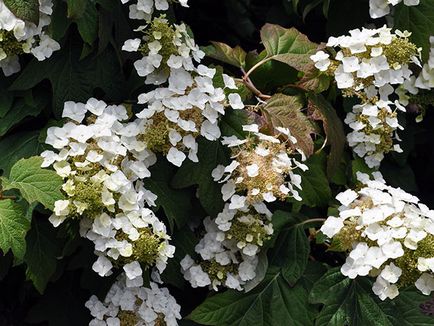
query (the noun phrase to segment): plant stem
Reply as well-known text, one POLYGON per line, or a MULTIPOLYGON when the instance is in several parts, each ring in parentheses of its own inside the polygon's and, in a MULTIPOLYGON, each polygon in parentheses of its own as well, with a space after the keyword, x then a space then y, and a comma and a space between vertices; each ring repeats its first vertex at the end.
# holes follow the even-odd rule
POLYGON ((265 63, 273 59, 273 57, 269 57, 262 60, 257 63, 251 68, 250 68, 248 72, 244 74, 243 79, 248 79, 251 73, 259 67, 265 63))
MULTIPOLYGON (((241 69, 243 74, 243 76, 242 81, 247 88, 254 94, 258 97, 263 100, 267 100, 271 98, 271 96, 269 95, 264 94, 259 90, 257 89, 251 80, 248 76, 244 69, 241 69)), ((251 71, 253 68, 250 70, 251 71)))
POLYGON ((298 223, 297 226, 303 225, 309 223, 319 222, 323 222, 327 220, 324 218, 311 218, 313 219, 309 219, 305 221, 298 223))
POLYGON ((15 200, 16 198, 16 196, 7 196, 0 194, 0 200, 4 200, 8 199, 15 200))

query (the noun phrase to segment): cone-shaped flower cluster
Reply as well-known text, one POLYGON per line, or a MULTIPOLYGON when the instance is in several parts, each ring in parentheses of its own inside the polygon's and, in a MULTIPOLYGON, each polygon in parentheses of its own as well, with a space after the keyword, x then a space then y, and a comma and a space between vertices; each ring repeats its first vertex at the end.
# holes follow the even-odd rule
POLYGON ((136 116, 146 120, 142 137, 148 149, 156 153, 162 153, 173 165, 180 166, 187 157, 194 162, 198 161, 197 155, 198 145, 195 139, 200 135, 209 140, 217 140, 221 135, 218 123, 219 117, 225 114, 225 106, 230 105, 235 109, 240 109, 244 107, 239 94, 233 93, 226 96, 225 92, 232 92, 238 88, 233 79, 223 73, 224 88, 215 86, 216 69, 200 64, 204 54, 188 34, 186 25, 172 25, 164 18, 160 17, 152 20, 145 28, 143 37, 126 41, 123 47, 124 51, 139 52, 144 56, 134 64, 139 75, 146 78, 146 84, 162 85, 147 93, 141 94, 138 99, 139 103, 147 106, 136 116))
POLYGON ((217 166, 212 173, 214 180, 223 183, 222 190, 223 201, 227 202, 223 210, 213 221, 210 217, 204 220, 205 233, 195 249, 199 256, 196 260, 187 255, 181 262, 184 277, 195 287, 211 286, 216 291, 220 285, 242 291, 244 285, 255 278, 258 259, 261 248, 273 233, 273 227, 271 219, 272 214, 264 203, 293 197, 297 200, 302 200, 296 189, 301 189, 301 177, 292 170, 305 170, 308 168, 297 160, 296 155, 304 159, 303 153, 295 147, 296 139, 292 137, 288 129, 282 128, 277 128, 277 135, 273 136, 260 133, 258 125, 253 124, 242 127, 249 133, 247 139, 239 139, 235 137, 224 137, 222 143, 230 147, 233 154, 231 163, 227 166, 217 166))
POLYGON ((148 168, 156 159, 153 153, 146 149, 145 144, 138 139, 144 123, 139 119, 128 123, 129 115, 125 107, 110 105, 92 98, 86 104, 82 103, 66 102, 62 116, 70 120, 61 127, 52 127, 48 129, 46 142, 59 152, 46 151, 41 154, 44 158, 43 166, 52 166, 64 180, 63 190, 66 196, 65 200, 56 201, 54 212, 49 219, 55 227, 68 219, 80 219, 81 235, 94 242, 95 252, 99 257, 93 266, 94 270, 102 276, 109 275, 114 265, 124 266, 128 281, 139 286, 142 285, 142 269, 156 265, 160 273, 164 270, 168 258, 173 256, 174 248, 167 242, 170 238, 166 233, 165 225, 145 205, 154 205, 156 196, 144 188, 141 179, 151 176, 148 168))
POLYGON ((416 79, 409 67, 411 64, 420 65, 419 61, 420 51, 408 38, 411 33, 396 31, 392 33, 390 28, 384 27, 377 29, 359 29, 351 30, 349 35, 329 38, 327 46, 338 50, 332 59, 327 52, 320 51, 311 57, 318 69, 333 76, 336 81, 337 87, 341 89, 344 96, 355 96, 359 98, 361 103, 354 106, 352 112, 348 113, 345 122, 354 130, 347 136, 349 144, 357 155, 364 158, 369 167, 378 167, 385 154, 391 151, 402 151, 395 140, 399 140, 396 130, 402 128, 398 123, 397 110, 405 111, 404 105, 408 104, 409 93, 413 94, 417 92, 414 85, 416 79))

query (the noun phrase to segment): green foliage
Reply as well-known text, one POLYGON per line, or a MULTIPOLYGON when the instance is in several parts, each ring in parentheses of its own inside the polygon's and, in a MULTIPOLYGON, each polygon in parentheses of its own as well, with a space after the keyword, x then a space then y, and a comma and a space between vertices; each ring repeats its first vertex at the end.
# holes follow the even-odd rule
POLYGON ((212 58, 226 63, 238 67, 245 67, 246 52, 241 48, 237 45, 234 49, 224 43, 218 42, 212 42, 211 41, 212 45, 203 48, 203 49, 207 56, 212 58))
POLYGON ((43 161, 42 157, 32 157, 27 159, 22 159, 15 163, 10 172, 9 178, 1 178, 2 184, 4 190, 15 189, 19 190, 28 203, 39 202, 47 208, 53 210, 55 201, 63 199, 61 188, 63 181, 61 177, 57 175, 55 171, 44 169, 40 167, 43 161))
POLYGON ((81 16, 85 13, 87 7, 87 3, 92 3, 92 1, 80 0, 67 0, 67 17, 69 18, 73 18, 75 19, 81 16))
POLYGON ((24 256, 24 261, 27 266, 26 275, 33 283, 36 289, 41 293, 43 293, 48 282, 56 270, 57 262, 57 258, 61 253, 61 248, 59 245, 59 239, 56 238, 56 234, 53 230, 51 224, 47 221, 33 219, 32 224, 32 228, 28 233, 26 238, 27 250, 24 256))
POLYGON ((201 204, 209 216, 215 217, 218 213, 222 211, 224 204, 221 194, 221 188, 219 184, 213 181, 211 174, 212 170, 219 164, 226 165, 230 163, 227 151, 219 142, 211 142, 202 138, 197 142, 199 143, 198 158, 200 163, 194 163, 190 161, 185 162, 175 175, 171 183, 174 188, 179 189, 188 187, 194 185, 198 185, 198 196, 201 204))
POLYGON ((306 36, 301 33, 294 28, 286 29, 277 25, 267 24, 261 29, 261 39, 267 53, 266 59, 276 60, 287 64, 297 70, 305 72, 307 67, 312 63, 309 56, 315 52, 317 45, 309 40, 306 36))
MULTIPOLYGON (((310 251, 310 245, 302 224, 290 224, 280 230, 279 235, 273 248, 271 251, 270 264, 281 267, 282 275, 285 280, 290 284, 295 284, 304 273, 308 262, 308 258, 310 251)), ((284 218, 288 220, 293 219, 291 215, 281 211, 277 211, 273 216, 273 222, 279 218, 284 218)))
MULTIPOLYGON (((249 0, 191 1, 188 11, 172 0, 165 17, 172 22, 185 21, 207 57, 201 63, 217 69, 214 86, 224 87, 223 73, 234 77, 239 90, 225 89, 225 93, 238 92, 246 106, 243 111, 226 108, 218 123, 223 136, 248 137, 241 125, 257 123, 266 134, 278 126, 288 128, 307 157, 308 171, 294 170, 302 179, 301 202, 291 199, 266 204, 272 212, 273 233, 260 250, 255 278, 242 286, 245 291, 192 289, 181 273, 181 261, 187 254, 199 262, 195 247, 205 232, 199 227, 206 216, 216 217, 223 209, 221 185, 213 180, 211 172, 218 164, 229 164, 230 149, 217 142, 198 137, 198 164, 187 160, 177 169, 161 155, 150 169, 152 177, 143 180, 144 187, 158 196, 154 211, 170 228, 170 244, 177 248, 161 277, 182 308, 181 326, 209 325, 228 326, 308 325, 349 326, 426 326, 434 324, 434 317, 421 314, 420 304, 429 299, 413 288, 400 289, 400 295, 392 300, 379 301, 372 291, 372 278, 346 279, 338 269, 347 254, 331 252, 328 238, 318 231, 324 217, 338 214, 335 196, 345 189, 358 187, 356 172, 372 173, 376 171, 345 146, 347 130, 343 123, 345 116, 359 100, 343 96, 335 86, 333 76, 318 70, 310 58, 317 50, 324 50, 327 37, 347 34, 349 30, 372 24, 381 27, 386 21, 369 19, 368 0, 288 0, 266 1, 249 0)), ((118 0, 55 0, 47 33, 62 46, 48 59, 40 62, 27 54, 20 55, 21 72, 9 77, 0 77, 0 324, 10 325, 45 324, 54 326, 87 325, 91 316, 83 303, 94 293, 102 300, 122 268, 115 266, 113 275, 102 279, 91 268, 95 258, 93 244, 79 236, 79 221, 72 219, 55 230, 48 220, 55 201, 64 198, 61 191, 62 179, 53 170, 40 168, 42 159, 36 156, 49 147, 44 144, 48 126, 63 126, 62 112, 65 101, 86 102, 91 96, 113 104, 125 103, 131 116, 143 109, 137 102, 137 96, 154 88, 138 76, 133 65, 142 55, 121 50, 125 40, 143 36, 136 29, 143 22, 129 19, 128 6, 118 0)), ((387 154, 379 169, 389 185, 402 188, 416 195, 429 207, 434 207, 431 185, 434 181, 433 163, 434 137, 431 106, 419 99, 431 93, 414 95, 405 120, 399 115, 400 122, 405 128, 399 134, 404 152, 387 154), (413 122, 417 115, 424 115, 425 120, 419 123, 413 122)), ((434 29, 434 0, 421 0, 419 6, 407 6, 402 2, 393 8, 392 28, 412 31, 411 40, 421 47, 424 61, 428 58, 429 38, 434 29)), ((40 0, 3 0, 4 4, 17 18, 38 25, 40 0)), ((150 273, 145 272, 145 284, 150 281, 150 273)), ((411 70, 417 74, 420 69, 412 64, 411 70)))
POLYGON ((311 207, 319 207, 326 206, 332 196, 331 190, 326 173, 326 156, 323 151, 310 157, 305 163, 310 168, 306 171, 297 172, 302 176, 302 189, 299 193, 303 200, 302 203, 311 207))
POLYGON ((308 286, 301 281, 292 286, 286 282, 282 272, 277 268, 272 268, 262 282, 253 290, 245 294, 234 290, 229 290, 223 293, 212 296, 199 306, 191 313, 190 318, 197 323, 204 325, 211 325, 226 326, 233 325, 244 326, 248 325, 253 326, 261 326, 272 325, 281 326, 291 324, 298 325, 312 325, 316 308, 308 303, 308 286))
POLYGON ((172 244, 176 247, 175 255, 174 258, 168 261, 168 265, 162 275, 162 280, 177 287, 181 289, 185 289, 185 282, 183 277, 180 271, 181 269, 180 262, 187 254, 193 257, 195 256, 194 248, 199 240, 194 233, 188 226, 184 226, 174 232, 172 244))
POLYGON ((20 133, 16 133, 10 136, 3 138, 0 142, 0 152, 3 153, 2 159, 0 161, 0 168, 3 172, 3 174, 9 175, 11 167, 20 159, 23 158, 27 158, 34 155, 38 154, 41 150, 41 146, 38 141, 39 132, 22 132, 20 133))
POLYGON ((273 127, 281 127, 288 128, 293 136, 297 139, 297 147, 301 149, 308 157, 314 152, 314 144, 311 136, 315 131, 314 125, 312 123, 303 112, 302 114, 303 103, 299 97, 289 96, 282 94, 275 94, 268 100, 266 105, 261 109, 270 125, 273 127))
POLYGON ((324 325, 334 326, 345 325, 353 326, 372 325, 380 326, 417 325, 421 326, 432 324, 432 318, 428 316, 423 315, 418 308, 424 297, 416 292, 412 289, 408 289, 401 292, 398 298, 393 301, 387 301, 381 302, 372 296, 370 288, 371 284, 366 278, 359 278, 352 280, 342 275, 338 268, 333 268, 328 271, 314 286, 309 296, 310 303, 320 303, 324 305, 315 321, 315 325, 319 326, 324 325))
POLYGON ((242 125, 249 123, 249 119, 248 115, 245 111, 241 110, 229 110, 222 118, 220 122, 220 129, 223 136, 230 136, 234 135, 241 139, 245 138, 246 134, 242 129, 242 125))
POLYGON ((311 62, 304 71, 303 77, 298 81, 296 85, 307 91, 312 91, 316 93, 320 93, 326 90, 330 87, 331 77, 317 70, 311 62))
POLYGON ((162 207, 167 217, 171 229, 173 230, 175 225, 179 228, 183 226, 191 217, 193 213, 190 201, 190 194, 185 191, 173 188, 171 182, 176 171, 174 166, 164 159, 160 159, 157 164, 150 168, 152 178, 144 179, 145 188, 151 191, 158 196, 156 203, 158 206, 162 207))
MULTIPOLYGON (((45 98, 37 98, 38 102, 34 101, 30 96, 26 96, 26 98, 20 98, 15 101, 9 105, 4 107, 5 109, 4 114, 2 118, 2 122, 0 126, 0 136, 4 135, 12 128, 16 125, 23 121, 26 117, 35 117, 39 115, 44 107, 46 106, 47 102, 45 98)), ((31 94, 31 92, 28 93, 31 94)))
POLYGON ((4 0, 4 3, 8 8, 16 17, 26 21, 31 22, 38 26, 39 22, 39 0, 4 0))
MULTIPOLYGON (((82 38, 86 43, 90 45, 94 43, 97 38, 98 34, 98 13, 96 9, 95 4, 91 1, 81 1, 86 5, 83 12, 76 17, 73 21, 77 24, 78 30, 82 38)), ((75 0, 74 0, 74 2, 80 2, 75 0)), ((68 10, 70 8, 68 5, 68 10)), ((74 10, 72 13, 74 14, 74 10)))
POLYGON ((327 142, 331 146, 329 157, 328 155, 327 170, 327 174, 330 179, 334 174, 340 163, 344 149, 345 143, 345 134, 343 129, 343 125, 336 113, 336 111, 323 96, 310 93, 308 97, 309 101, 309 108, 314 112, 311 112, 313 119, 322 120, 327 142))
POLYGON ((26 248, 25 236, 30 227, 30 222, 26 217, 24 208, 10 199, 2 199, 0 202, 0 248, 5 255, 11 248, 13 254, 18 260, 22 260, 24 256, 26 248))
POLYGON ((115 51, 109 47, 100 54, 95 54, 80 61, 80 48, 72 42, 68 42, 62 50, 54 54, 51 58, 41 62, 34 60, 28 65, 10 87, 11 90, 27 90, 33 88, 45 79, 49 80, 52 86, 53 94, 53 111, 56 117, 60 118, 64 102, 69 101, 82 101, 86 102, 97 88, 103 90, 111 100, 121 100, 122 92, 125 82, 117 58, 115 51))

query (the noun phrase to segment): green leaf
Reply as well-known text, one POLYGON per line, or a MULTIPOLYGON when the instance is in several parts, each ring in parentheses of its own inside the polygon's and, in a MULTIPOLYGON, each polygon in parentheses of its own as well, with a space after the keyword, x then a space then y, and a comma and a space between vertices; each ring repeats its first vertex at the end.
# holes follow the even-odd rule
POLYGON ((270 260, 270 264, 281 267, 282 269, 282 275, 289 284, 295 284, 297 281, 303 274, 306 268, 310 251, 309 241, 304 231, 303 225, 292 225, 280 231, 279 236, 273 249, 270 260))
POLYGON ((38 115, 46 105, 47 98, 45 96, 38 99, 41 99, 37 102, 31 103, 27 103, 27 101, 23 99, 19 99, 12 105, 10 109, 3 117, 1 121, 0 128, 0 136, 5 135, 10 129, 23 120, 27 117, 34 117, 38 115))
POLYGON ((331 191, 325 171, 326 171, 326 155, 322 152, 310 157, 305 163, 310 169, 306 171, 298 171, 297 173, 301 175, 302 180, 301 184, 303 188, 299 192, 302 199, 302 203, 311 207, 326 206, 331 197, 331 191))
POLYGON ((313 153, 314 147, 313 141, 311 134, 315 133, 315 129, 312 123, 302 111, 303 105, 299 97, 280 94, 274 94, 267 102, 265 106, 261 108, 261 110, 272 127, 279 127, 277 126, 288 128, 293 136, 297 139, 297 147, 303 150, 307 157, 313 153))
POLYGON ((307 66, 302 77, 296 84, 298 86, 302 88, 307 91, 312 91, 318 94, 328 89, 331 81, 331 77, 318 70, 314 65, 313 61, 311 64, 307 66))
POLYGON ((5 89, 0 91, 0 118, 2 118, 9 112, 12 107, 12 106, 14 99, 13 95, 9 92, 8 93, 5 89))
POLYGON ((116 102, 122 101, 125 84, 125 80, 115 52, 113 48, 109 47, 99 55, 90 56, 80 61, 80 46, 69 41, 61 51, 57 51, 51 58, 41 62, 34 60, 30 62, 11 86, 9 90, 24 90, 31 89, 42 81, 48 79, 52 85, 53 93, 53 110, 57 118, 60 118, 63 110, 64 102, 68 101, 85 102, 93 95, 96 89, 102 90, 106 95, 105 100, 116 102))
MULTIPOLYGON (((87 5, 83 13, 78 18, 74 20, 77 25, 78 30, 82 38, 87 44, 91 45, 97 39, 98 35, 98 13, 94 3, 92 1, 86 0, 87 5)), ((71 0, 74 1, 79 1, 77 0, 71 0)))
POLYGON ((396 10, 394 16, 394 28, 401 30, 407 30, 413 33, 410 38, 417 46, 422 47, 422 53, 424 60, 427 60, 430 47, 429 37, 433 34, 434 26, 434 0, 423 0, 416 6, 407 6, 402 3, 396 6, 396 10))
POLYGON ((361 172, 363 173, 370 174, 371 175, 374 171, 375 173, 375 169, 371 168, 368 167, 363 158, 361 158, 355 154, 355 158, 354 159, 351 163, 352 173, 353 182, 356 183, 357 181, 357 172, 361 172))
POLYGON ((214 217, 223 210, 224 204, 221 193, 221 185, 214 181, 211 175, 213 169, 217 167, 220 164, 225 165, 229 164, 229 156, 225 148, 218 141, 211 141, 201 138, 198 141, 198 158, 200 163, 196 163, 186 160, 177 172, 174 177, 171 184, 175 189, 185 188, 194 185, 198 185, 198 195, 200 203, 208 214, 214 217))
POLYGON ((372 325, 375 326, 423 326, 432 325, 433 317, 424 316, 418 307, 423 299, 423 295, 417 294, 411 289, 402 290, 399 296, 392 301, 389 300, 382 302, 375 296, 371 289, 371 282, 365 278, 359 278, 352 280, 342 275, 338 267, 329 270, 321 279, 316 282, 309 296, 309 301, 313 303, 321 303, 324 305, 316 320, 315 326, 339 326, 343 325, 356 326, 372 325))
POLYGON ((0 153, 2 154, 2 158, 0 161, 0 169, 3 170, 3 174, 8 175, 12 167, 19 159, 28 157, 39 154, 41 150, 41 146, 38 141, 39 132, 22 132, 24 133, 19 133, 3 138, 0 142, 0 153))
POLYGON ((253 290, 247 293, 231 290, 217 294, 209 298, 195 309, 190 315, 190 319, 202 325, 210 325, 227 326, 231 325, 244 326, 262 326, 313 325, 313 319, 316 308, 307 302, 307 291, 299 281, 293 288, 286 282, 281 272, 275 268, 270 270, 263 282, 253 290))
POLYGON ((92 1, 86 0, 67 0, 67 17, 69 18, 76 19, 80 17, 85 13, 87 5, 87 3, 92 1))
POLYGON ((267 57, 287 64, 298 71, 306 72, 308 67, 312 64, 312 62, 309 57, 315 52, 318 46, 317 44, 312 42, 303 34, 294 28, 287 29, 277 25, 270 24, 266 24, 261 30, 260 34, 262 42, 267 52, 267 57))
POLYGON ((224 116, 220 120, 219 126, 223 136, 235 136, 243 140, 246 136, 246 132, 242 128, 243 125, 249 124, 249 118, 247 112, 244 110, 236 110, 230 109, 226 111, 224 116))
POLYGON ((5 189, 19 189, 22 195, 30 204, 34 202, 39 202, 47 208, 53 210, 55 201, 63 199, 61 188, 63 181, 61 177, 56 172, 52 170, 41 168, 43 160, 41 157, 36 156, 26 159, 22 159, 15 163, 12 168, 8 179, 2 177, 3 187, 5 189))
MULTIPOLYGON (((299 72, 287 64, 279 61, 274 61, 268 58, 268 61, 262 64, 252 72, 250 76, 252 80, 254 85, 263 92, 275 93, 276 88, 280 88, 282 85, 295 84, 299 78, 299 72)), ((267 54, 265 50, 258 56, 252 55, 255 58, 253 62, 249 62, 248 67, 249 68, 258 63, 265 58, 267 58, 267 54)), ((249 58, 247 56, 246 60, 249 58)))
POLYGON ((10 248, 17 259, 21 260, 25 254, 26 248, 25 236, 30 227, 30 221, 25 216, 26 213, 22 206, 9 199, 0 200, 0 248, 5 255, 10 248))
POLYGON ((43 293, 49 280, 56 270, 57 258, 55 258, 61 254, 61 249, 52 226, 47 220, 39 220, 33 219, 32 227, 26 237, 27 249, 24 260, 27 266, 26 274, 28 279, 32 280, 35 287, 41 294, 43 293))
POLYGON ((56 40, 60 40, 66 33, 71 23, 70 19, 65 19, 65 16, 67 16, 67 6, 65 2, 55 1, 53 5, 53 12, 51 16, 51 22, 48 27, 50 35, 56 40))
POLYGON ((39 10, 39 0, 2 0, 6 6, 16 17, 26 21, 31 22, 38 26, 39 20, 40 15, 39 10))
POLYGON ((400 293, 398 297, 390 301, 389 300, 379 303, 380 307, 387 316, 392 325, 401 326, 424 326, 433 325, 434 321, 433 316, 424 315, 421 311, 420 304, 426 301, 428 298, 413 287, 411 287, 404 290, 400 290, 400 293))
POLYGON ((237 67, 245 67, 246 52, 242 48, 238 46, 232 48, 228 45, 224 43, 218 42, 212 42, 211 41, 212 45, 201 48, 206 54, 209 57, 237 67))
POLYGON ((174 189, 171 185, 171 181, 175 173, 176 168, 165 159, 159 159, 155 165, 150 168, 152 178, 145 179, 144 182, 145 188, 149 190, 159 197, 158 198, 155 203, 162 207, 167 217, 171 229, 173 230, 175 223, 178 228, 182 227, 190 218, 192 214, 192 209, 189 192, 182 190, 174 189))
POLYGON ((327 174, 329 178, 333 177, 341 161, 344 149, 346 138, 342 123, 337 115, 335 110, 327 100, 323 96, 311 93, 308 95, 309 100, 309 104, 308 108, 313 111, 311 113, 314 119, 323 121, 323 125, 327 138, 327 142, 331 148, 327 163, 327 174))

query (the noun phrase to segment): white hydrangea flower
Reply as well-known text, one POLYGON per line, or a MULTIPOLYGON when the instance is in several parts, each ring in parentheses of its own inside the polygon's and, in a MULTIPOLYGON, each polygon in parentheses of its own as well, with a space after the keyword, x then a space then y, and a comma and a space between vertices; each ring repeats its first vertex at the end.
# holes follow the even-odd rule
POLYGON ((32 54, 37 60, 41 61, 50 57, 53 52, 60 49, 59 43, 54 40, 44 32, 51 21, 51 17, 53 4, 51 0, 39 0, 39 15, 38 24, 20 19, 13 14, 2 0, 0 0, 0 34, 1 38, 0 45, 0 67, 5 75, 9 76, 19 71, 20 67, 18 58, 20 54, 28 53, 32 54))
POLYGON ((398 144, 393 144, 395 140, 399 140, 396 130, 404 128, 398 122, 396 109, 392 109, 395 104, 397 108, 401 107, 399 103, 381 100, 373 104, 367 103, 353 106, 353 110, 348 113, 344 121, 353 131, 348 134, 347 138, 349 145, 357 155, 363 158, 369 167, 379 167, 385 154, 392 151, 399 152, 403 152, 398 144))
MULTIPOLYGON (((369 11, 371 18, 379 18, 388 15, 390 12, 390 6, 395 6, 403 1, 401 0, 370 0, 369 3, 369 11)), ((407 6, 415 6, 419 5, 420 0, 404 0, 403 3, 407 6)))
MULTIPOLYGON (((213 180, 223 183, 222 194, 225 201, 231 201, 229 209, 238 209, 243 207, 246 203, 265 202, 272 202, 278 199, 284 199, 291 196, 298 200, 302 200, 297 190, 301 188, 301 177, 293 171, 297 169, 305 171, 308 167, 295 159, 294 154, 302 153, 298 148, 295 152, 290 144, 295 144, 296 140, 286 128, 276 128, 279 135, 284 134, 290 143, 281 142, 277 136, 271 136, 260 133, 257 124, 243 126, 244 130, 250 133, 249 137, 244 140, 239 140, 232 137, 224 137, 222 143, 232 147, 233 161, 225 167, 219 166, 213 171, 213 180), (235 188, 240 190, 235 194, 235 188)), ((305 159, 303 154, 300 159, 305 159)))
POLYGON ((142 122, 144 127, 140 137, 150 151, 164 154, 170 162, 177 166, 181 166, 186 157, 194 162, 198 161, 197 153, 198 147, 196 138, 200 135, 211 141, 217 140, 221 135, 218 123, 220 116, 225 114, 225 107, 231 105, 235 110, 244 108, 240 95, 236 93, 230 93, 227 98, 225 93, 237 88, 234 80, 227 75, 223 75, 224 88, 214 86, 214 78, 216 74, 216 69, 207 67, 200 63, 205 54, 188 34, 186 25, 170 25, 166 19, 160 17, 152 20, 146 29, 145 36, 141 39, 127 40, 124 45, 125 51, 138 51, 144 56, 134 64, 139 76, 146 77, 145 83, 160 86, 150 92, 139 95, 138 102, 146 107, 136 115, 142 122))
MULTIPOLYGON (((129 16, 132 19, 145 20, 149 21, 152 17, 155 11, 168 11, 170 3, 178 3, 184 7, 188 7, 188 0, 181 0, 177 1, 171 0, 137 0, 137 4, 131 4, 129 7, 130 11, 129 16)), ((124 4, 130 2, 130 0, 120 0, 124 4)))
POLYGON ((141 286, 130 287, 126 286, 126 279, 124 274, 121 274, 118 279, 112 286, 102 302, 94 295, 86 302, 85 306, 89 309, 91 314, 94 318, 89 325, 121 325, 134 321, 135 325, 153 326, 157 324, 163 324, 169 326, 174 326, 178 325, 177 320, 181 319, 180 311, 181 307, 177 303, 175 299, 169 292, 167 288, 160 288, 156 283, 151 282, 149 288, 141 286))
MULTIPOLYGON (((203 222, 206 232, 195 248, 200 257, 198 264, 187 254, 181 262, 181 270, 186 280, 189 281, 192 287, 203 287, 208 286, 216 291, 222 286, 242 291, 242 286, 248 281, 253 279, 256 275, 256 267, 258 263, 257 250, 257 245, 252 246, 246 245, 242 248, 247 250, 247 254, 243 250, 239 248, 237 239, 230 237, 230 239, 226 238, 225 233, 218 228, 223 227, 225 217, 221 216, 218 218, 220 225, 208 217, 203 222)), ((223 213, 225 215, 235 213, 226 207, 223 213)), ((272 225, 265 231, 272 234, 272 225)))
MULTIPOLYGON (((384 26, 377 29, 356 29, 349 31, 349 35, 329 38, 327 46, 333 48, 336 55, 331 59, 329 54, 322 50, 311 56, 317 68, 327 74, 333 75, 338 87, 342 90, 343 96, 355 96, 359 98, 361 103, 354 106, 352 112, 348 113, 345 121, 353 130, 347 137, 349 144, 357 155, 364 158, 366 163, 371 167, 378 167, 383 158, 385 153, 393 151, 401 152, 399 145, 393 143, 393 139, 397 139, 396 130, 403 128, 398 124, 397 111, 405 111, 404 105, 409 103, 410 94, 417 94, 417 87, 427 88, 428 83, 430 66, 426 64, 417 80, 410 68, 411 64, 420 65, 420 53, 421 49, 409 41, 410 32, 396 30, 393 34, 390 28, 384 26)), ((371 0, 371 9, 379 16, 387 14, 389 9, 390 0, 371 0)), ((394 5, 401 1, 394 1, 394 5)))
POLYGON ((53 166, 56 171, 64 180, 63 190, 67 199, 55 201, 55 209, 49 220, 56 227, 69 218, 80 218, 80 234, 93 242, 95 246, 95 252, 98 257, 92 268, 101 276, 111 275, 115 260, 122 259, 129 286, 142 285, 142 271, 154 265, 160 274, 166 267, 168 258, 173 257, 174 247, 169 244, 165 226, 146 205, 155 205, 156 196, 144 188, 141 179, 151 176, 148 168, 157 161, 154 153, 148 150, 145 143, 139 137, 144 128, 144 121, 140 119, 130 121, 125 107, 110 105, 93 98, 84 103, 66 102, 62 116, 71 120, 61 127, 52 127, 48 129, 46 143, 57 149, 57 153, 49 150, 41 154, 44 159, 42 166, 53 166))
POLYGON ((342 274, 351 278, 369 275, 377 277, 372 290, 382 300, 395 298, 399 293, 399 288, 414 284, 423 294, 428 294, 433 290, 434 256, 434 211, 419 202, 418 198, 398 188, 394 188, 387 185, 381 175, 377 172, 372 180, 368 175, 358 172, 356 177, 363 185, 358 191, 348 190, 341 193, 336 197, 341 203, 338 217, 330 216, 320 229, 324 234, 333 239, 333 244, 337 246, 340 250, 349 251, 345 264, 341 267, 342 274))

